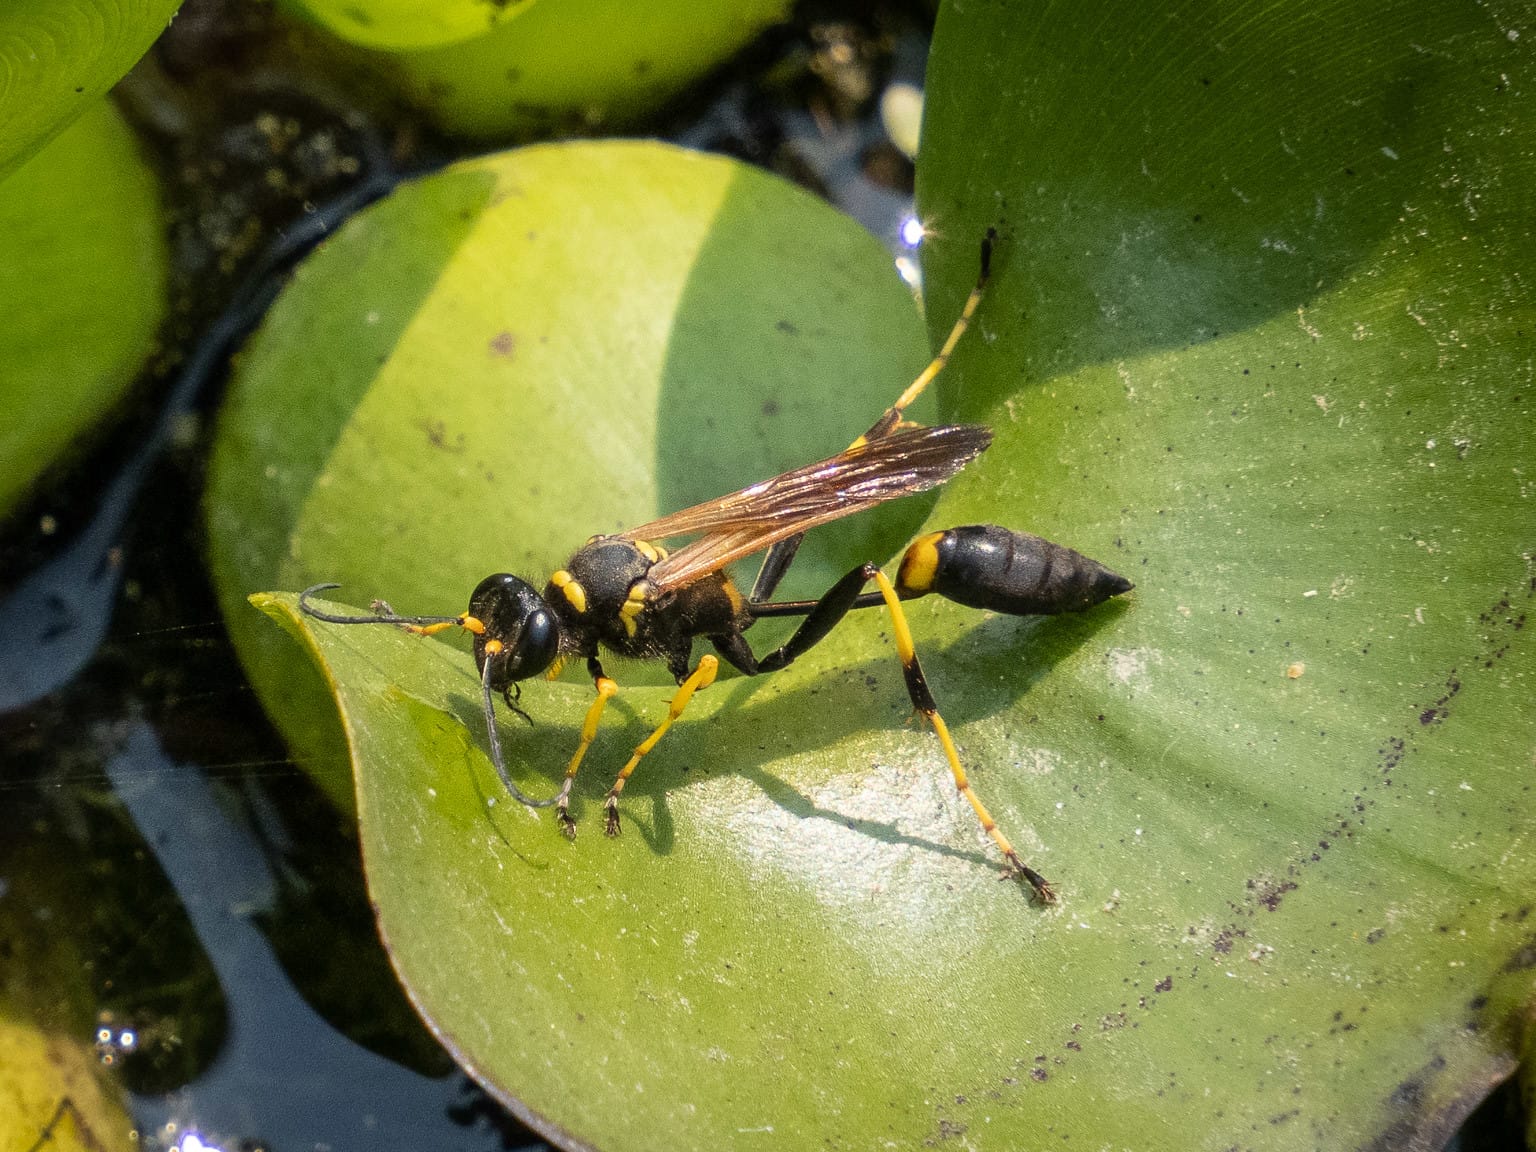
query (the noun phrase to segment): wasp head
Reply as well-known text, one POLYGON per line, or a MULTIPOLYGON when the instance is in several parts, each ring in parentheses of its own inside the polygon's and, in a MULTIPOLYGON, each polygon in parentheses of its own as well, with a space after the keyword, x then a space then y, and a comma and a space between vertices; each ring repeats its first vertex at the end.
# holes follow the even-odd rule
POLYGON ((470 599, 467 617, 482 624, 482 630, 475 631, 474 652, 477 668, 493 690, 503 690, 513 683, 542 673, 555 661, 560 647, 559 625, 543 599, 528 583, 513 575, 502 573, 486 577, 474 590, 470 599))

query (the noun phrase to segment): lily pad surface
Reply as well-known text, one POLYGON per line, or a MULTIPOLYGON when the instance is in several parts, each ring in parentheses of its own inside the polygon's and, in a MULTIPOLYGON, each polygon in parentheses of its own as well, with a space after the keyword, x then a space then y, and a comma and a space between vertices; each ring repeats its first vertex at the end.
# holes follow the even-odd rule
MULTIPOLYGON (((618 763, 665 713, 666 687, 627 689, 610 710, 576 788, 577 841, 504 797, 487 760, 473 665, 463 651, 387 628, 320 625, 295 613, 293 593, 258 598, 325 667, 354 760, 369 882, 398 971, 425 1016, 473 1074, 565 1146, 643 1148, 1098 1145, 1185 1148, 1436 1147, 1515 1062, 1536 974, 1532 784, 1531 342, 1528 65, 1493 19, 1401 6, 1346 20, 1343 9, 1276 9, 1230 24, 1193 5, 1107 21, 1081 5, 1024 16, 983 3, 942 13, 930 80, 919 193, 929 227, 928 325, 942 336, 974 276, 977 239, 1001 228, 993 286, 941 386, 948 411, 995 426, 995 446, 943 491, 929 524, 1001 521, 1085 550, 1138 582, 1129 599, 1078 617, 1020 621, 923 600, 909 613, 929 678, 984 800, 1062 898, 1047 910, 995 877, 994 854, 908 707, 884 619, 852 619, 787 672, 704 691, 625 789, 623 838, 601 836, 601 798, 618 763)), ((726 411, 767 358, 731 373, 739 337, 723 326, 711 354, 719 371, 602 403, 549 370, 518 394, 523 477, 506 503, 547 568, 585 536, 731 488, 765 399, 726 411), (547 388, 562 401, 570 434, 545 440, 529 406, 547 388)), ((536 725, 502 724, 513 775, 526 792, 553 793, 591 693, 571 678, 523 692, 536 725)), ((395 538, 424 516, 411 483, 390 474, 373 482, 393 512, 329 505, 368 531, 373 575, 332 594, 356 606, 385 590, 402 611, 456 612, 450 591, 394 596, 395 538)), ((397 397, 372 421, 349 403, 343 437, 383 459, 395 428, 456 442, 397 397)), ((843 379, 803 365, 772 393, 773 412, 843 401, 843 379)), ((457 556, 490 536, 473 503, 449 500, 430 516, 457 556)), ((637 327, 624 297, 581 312, 583 340, 603 349, 637 327)), ((418 373, 453 381, 481 339, 438 348, 418 373)), ((565 209, 590 254, 618 247, 584 212, 565 209)), ((888 398, 875 388, 861 416, 838 416, 831 450, 888 398)), ((301 489, 308 507, 339 498, 335 474, 301 489)), ((285 560, 283 589, 326 575, 285 560)), ((570 265, 547 264, 547 298, 559 299, 570 265)), ((803 292, 843 262, 829 254, 803 292)))
POLYGON ((6 237, 6 258, 0 262, 0 309, 8 319, 0 329, 0 516, 11 510, 36 479, 85 430, 108 413, 138 375, 155 342, 165 306, 166 254, 156 181, 139 154, 131 131, 111 103, 98 100, 85 115, 0 185, 0 233, 6 237))
POLYGON ((439 0, 431 6, 405 0, 288 0, 288 5, 351 43, 386 50, 440 47, 483 35, 505 20, 520 16, 537 0, 513 0, 509 3, 489 4, 481 0, 439 0))
POLYGON ((6 175, 77 117, 87 112, 133 66, 166 26, 179 6, 179 0, 8 0, 0 11, 0 179, 6 175))
MULTIPOLYGON (((1130 610, 1096 636, 1092 662, 1060 664, 1035 685, 1004 669, 1003 622, 940 631, 1017 693, 1004 709, 961 732, 986 787, 988 765, 1033 764, 1042 773, 1017 792, 1050 849, 1040 866, 1069 891, 1049 942, 1018 949, 1032 976, 999 1030, 1039 1044, 1031 1090, 1001 1094, 1055 1141, 1191 1147, 1438 1147, 1489 1087, 1513 1071, 1533 989, 1533 670, 1533 382, 1532 80, 1527 24, 1442 7, 1279 4, 1259 12, 1189 4, 1106 17, 1091 5, 1027 13, 986 2, 943 9, 931 60, 918 196, 923 216, 948 232, 999 225, 1009 255, 946 393, 956 414, 995 423, 997 446, 949 489, 944 520, 1007 513, 1112 561, 1139 584, 1130 610)), ((930 332, 964 289, 965 259, 948 246, 934 250, 930 332)), ((981 1091, 958 1089, 972 1103, 950 1118, 987 1147, 1001 1108, 981 1091)))
POLYGON ((447 132, 475 137, 527 136, 564 129, 609 129, 637 121, 746 46, 764 29, 787 16, 788 0, 666 0, 639 6, 619 0, 517 0, 507 3, 461 0, 430 5, 392 0, 291 0, 294 6, 361 51, 365 62, 395 84, 447 132))
POLYGON ((13 1149, 49 1148, 69 1152, 120 1152, 139 1147, 127 1109, 126 1092, 102 1059, 110 1048, 97 1042, 102 1028, 115 1039, 119 1025, 103 1012, 91 979, 92 950, 79 931, 78 917, 57 917, 44 932, 45 912, 80 906, 79 873, 39 850, 39 842, 54 832, 47 819, 37 819, 24 832, 15 820, 4 819, 0 843, 0 873, 6 881, 0 900, 0 934, 7 943, 0 957, 0 1148, 13 1149))

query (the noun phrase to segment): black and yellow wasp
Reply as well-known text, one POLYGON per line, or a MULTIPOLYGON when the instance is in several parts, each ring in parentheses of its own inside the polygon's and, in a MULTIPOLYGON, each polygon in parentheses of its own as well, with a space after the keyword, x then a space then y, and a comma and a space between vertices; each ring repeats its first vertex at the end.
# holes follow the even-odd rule
POLYGON ((1046 878, 1024 863, 974 791, 918 662, 901 602, 935 592, 967 606, 1020 616, 1085 610, 1133 587, 1128 581, 1079 553, 1041 538, 986 524, 929 533, 907 547, 894 583, 872 562, 855 567, 817 601, 771 601, 805 531, 882 503, 941 485, 989 446, 992 431, 983 425, 916 426, 902 413, 943 368, 980 303, 988 275, 994 232, 983 243, 979 279, 938 356, 870 429, 839 454, 619 534, 593 537, 550 577, 542 593, 516 575, 489 575, 472 591, 467 612, 451 617, 403 616, 379 602, 373 615, 344 617, 315 608, 310 598, 335 584, 318 584, 301 594, 300 607, 313 618, 338 624, 389 623, 423 635, 458 626, 472 634, 493 763, 510 794, 531 807, 556 806, 561 830, 574 837, 575 825, 568 811, 573 781, 617 685, 606 673, 598 655, 603 648, 625 658, 663 659, 679 685, 665 719, 635 749, 606 796, 606 831, 620 833, 619 797, 632 772, 681 714, 694 694, 715 681, 719 662, 713 653, 692 661, 694 638, 705 637, 728 663, 746 676, 782 670, 826 636, 850 610, 883 604, 888 608, 910 699, 937 734, 955 782, 1007 862, 1010 875, 1026 879, 1042 902, 1055 899, 1046 878), (556 797, 531 800, 511 782, 495 724, 494 694, 521 718, 519 681, 555 671, 568 658, 583 658, 597 693, 556 797), (754 654, 744 634, 759 619, 773 615, 804 618, 787 642, 762 657, 754 654), (729 563, 768 550, 750 593, 743 595, 724 570, 729 563), (693 538, 670 552, 659 542, 681 537, 693 538))

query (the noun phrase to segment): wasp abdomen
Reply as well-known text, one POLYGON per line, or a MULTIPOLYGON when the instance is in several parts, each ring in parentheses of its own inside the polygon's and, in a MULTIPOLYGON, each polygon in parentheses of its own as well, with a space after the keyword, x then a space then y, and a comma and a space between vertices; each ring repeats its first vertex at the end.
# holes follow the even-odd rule
POLYGON ((901 596, 909 599, 935 592, 969 607, 1017 615, 1050 614, 1087 609, 1134 587, 1130 581, 1076 551, 1034 535, 990 525, 969 525, 931 534, 913 542, 902 559, 896 588, 901 596))

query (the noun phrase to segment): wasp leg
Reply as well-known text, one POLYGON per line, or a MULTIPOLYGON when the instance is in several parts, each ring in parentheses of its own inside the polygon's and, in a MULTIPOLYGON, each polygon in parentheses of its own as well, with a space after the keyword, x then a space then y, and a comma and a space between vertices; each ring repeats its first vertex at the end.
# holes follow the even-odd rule
POLYGON ((848 611, 883 601, 890 613, 906 685, 913 705, 935 729, 959 792, 971 805, 984 831, 993 839, 1009 866, 1012 875, 1028 880, 1041 902, 1052 903, 1056 896, 1044 877, 1024 863, 971 786, 952 739, 924 677, 895 585, 874 565, 866 564, 844 576, 818 603, 804 606, 805 620, 786 644, 757 661, 740 635, 711 638, 730 662, 748 675, 782 669, 824 637, 848 611), (880 588, 877 594, 860 595, 861 589, 872 580, 880 588))
MULTIPOLYGON (((825 637, 858 602, 862 590, 878 570, 873 564, 867 564, 848 572, 816 602, 797 602, 793 605, 805 619, 784 645, 760 658, 754 657, 741 634, 711 638, 718 650, 739 670, 749 675, 781 670, 825 637)), ((754 613, 761 605, 749 602, 748 611, 754 613)))
MULTIPOLYGON (((989 278, 992 247, 996 239, 996 230, 990 227, 982 241, 978 279, 940 351, 923 371, 865 433, 853 442, 851 448, 886 436, 903 426, 905 409, 916 400, 947 364, 960 339, 969 326, 980 303, 989 278)), ((797 534, 775 543, 766 554, 754 582, 750 597, 751 601, 768 601, 789 569, 803 538, 803 534, 797 534)))
POLYGON ((639 745, 619 774, 606 797, 607 821, 606 831, 609 836, 619 836, 621 829, 618 807, 618 799, 628 779, 644 756, 651 751, 682 713, 696 691, 706 688, 714 682, 718 669, 718 659, 714 656, 706 653, 692 672, 682 679, 669 707, 668 714, 645 741, 639 745))
POLYGON ((803 540, 803 532, 775 543, 766 554, 755 579, 749 598, 753 601, 766 601, 771 597, 792 563, 803 540))
POLYGON ((983 828, 993 840, 1011 867, 1012 873, 1028 881, 1041 901, 1048 904, 1055 901, 1055 893, 1044 877, 1023 862, 971 786, 945 722, 939 712, 918 661, 908 625, 896 589, 883 573, 877 570, 874 576, 892 619, 898 651, 907 687, 914 706, 931 724, 942 746, 958 790, 969 801, 983 828))
POLYGON ((958 318, 937 355, 901 395, 859 439, 854 442, 854 446, 885 436, 903 426, 905 409, 916 400, 945 367, 960 339, 969 326, 979 306, 990 275, 991 251, 996 238, 996 230, 990 227, 981 244, 980 268, 977 281, 966 301, 958 318))
POLYGON ((407 632, 418 635, 429 636, 434 635, 449 628, 460 626, 458 620, 451 621, 441 621, 437 623, 425 626, 413 624, 401 624, 402 629, 407 632))
POLYGON ((606 676, 597 657, 590 657, 586 663, 598 695, 589 708, 582 726, 580 741, 567 767, 563 783, 556 800, 557 820, 562 831, 568 838, 575 839, 575 822, 568 814, 569 798, 575 776, 585 755, 593 741, 601 718, 609 700, 618 692, 618 684, 606 676))

